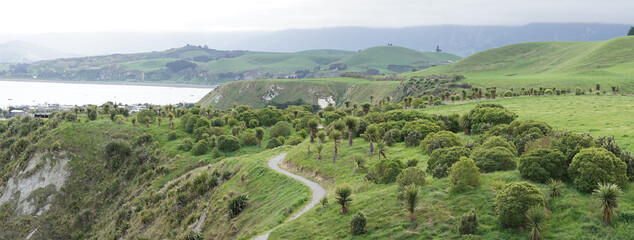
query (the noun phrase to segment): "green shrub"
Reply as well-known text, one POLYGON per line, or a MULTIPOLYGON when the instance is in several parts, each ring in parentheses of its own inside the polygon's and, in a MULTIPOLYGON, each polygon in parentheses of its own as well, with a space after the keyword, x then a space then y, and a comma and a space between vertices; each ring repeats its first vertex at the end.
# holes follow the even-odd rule
POLYGON ((178 136, 176 132, 170 132, 167 137, 168 137, 168 140, 171 141, 178 139, 178 136))
POLYGON ((439 149, 433 152, 432 153, 428 161, 427 173, 432 175, 435 178, 440 178, 448 176, 448 170, 454 163, 459 161, 461 157, 468 157, 471 155, 471 151, 464 147, 460 147, 456 146, 447 148, 439 149))
POLYGON ((266 148, 268 149, 272 149, 283 145, 277 138, 271 138, 267 144, 266 148))
POLYGON ((481 172, 507 171, 515 169, 517 164, 515 161, 515 155, 506 148, 502 147, 494 147, 489 149, 483 148, 478 148, 474 150, 471 156, 475 162, 476 166, 479 167, 481 172))
POLYGON ((269 132, 271 137, 277 137, 281 136, 285 137, 291 134, 291 124, 285 121, 279 121, 281 122, 277 122, 274 126, 271 127, 269 132))
POLYGON ((425 172, 421 169, 417 167, 408 167, 401 171, 402 172, 398 175, 396 180, 400 187, 409 186, 407 185, 414 184, 418 186, 423 186, 425 183, 425 172))
POLYGON ((420 135, 414 145, 410 146, 417 146, 420 144, 420 140, 424 139, 427 135, 431 133, 440 131, 441 127, 437 124, 426 119, 419 119, 421 120, 410 121, 405 123, 405 124, 401 130, 401 136, 409 136, 410 132, 417 131, 420 135))
POLYGON ((624 189, 628 180, 627 175, 627 166, 624 162, 617 158, 610 152, 603 148, 588 148, 586 149, 582 149, 573 159, 568 169, 568 173, 574 184, 575 188, 583 192, 590 192, 596 188, 597 188, 599 183, 613 183, 624 189))
POLYGON ((452 147, 458 146, 462 146, 461 142, 457 135, 451 132, 447 131, 440 131, 436 133, 431 133, 426 136, 425 139, 420 142, 420 147, 429 154, 430 153, 437 149, 452 147))
POLYGON ((297 132, 298 136, 299 136, 303 139, 305 139, 308 135, 308 131, 307 133, 306 129, 301 129, 301 130, 297 132))
POLYGON ((184 151, 188 151, 192 149, 194 144, 191 138, 184 138, 180 144, 179 144, 177 148, 180 150, 184 151))
POLYGON ((353 216, 350 222, 350 230, 352 235, 361 235, 365 233, 366 222, 366 218, 365 214, 361 211, 358 212, 353 216))
POLYGON ((227 152, 232 152, 237 150, 241 147, 240 146, 238 139, 236 137, 229 135, 222 135, 218 137, 216 141, 217 147, 219 150, 227 152))
POLYGON ((104 151, 105 158, 108 160, 108 164, 109 168, 114 169, 118 169, 122 165, 124 160, 129 156, 130 156, 132 152, 131 148, 129 144, 123 141, 119 140, 114 141, 110 142, 105 146, 104 151))
POLYGON ((501 124, 508 124, 517 118, 516 114, 509 111, 509 110, 498 104, 480 104, 470 111, 465 120, 467 124, 463 124, 464 127, 470 129, 470 133, 478 134, 484 132, 489 128, 501 124))
POLYGON ((466 157, 462 157, 459 161, 455 163, 451 166, 449 175, 451 191, 456 192, 461 192, 476 188, 481 185, 479 168, 477 167, 472 159, 466 157))
POLYGON ((514 182, 507 184, 501 189, 496 192, 495 202, 497 217, 503 227, 510 228, 524 226, 525 222, 525 214, 528 209, 534 206, 544 206, 544 200, 541 192, 537 186, 526 182, 514 182))
POLYGON ((569 165, 576 154, 580 152, 581 149, 593 147, 596 145, 590 137, 581 135, 573 133, 567 133, 562 137, 561 137, 559 141, 553 142, 551 147, 560 151, 565 155, 567 160, 567 164, 569 165))
MULTIPOLYGON (((546 122, 534 120, 530 119, 531 120, 515 120, 509 124, 509 130, 511 135, 518 136, 523 135, 528 133, 532 128, 537 128, 542 136, 550 134, 552 131, 552 127, 548 124, 546 122)), ((537 132, 533 132, 534 135, 537 132)))
POLYGON ((135 145, 140 146, 145 146, 146 144, 154 142, 154 139, 152 135, 147 133, 145 134, 140 135, 142 136, 137 137, 135 141, 135 145))
POLYGON ((416 159, 411 159, 409 160, 408 160, 406 164, 408 168, 409 167, 416 167, 418 164, 418 160, 416 159))
POLYGON ((414 130, 414 131, 408 133, 404 140, 406 146, 409 147, 415 146, 419 145, 421 140, 422 136, 420 132, 414 130))
POLYGON ((403 163, 399 160, 395 159, 383 159, 377 163, 373 166, 365 177, 366 180, 379 184, 386 184, 391 183, 395 181, 397 177, 405 167, 403 163))
POLYGON ((229 218, 233 218, 238 215, 247 207, 248 201, 248 195, 244 194, 238 194, 238 195, 229 199, 227 208, 228 212, 228 216, 229 218))
POLYGON ((193 132, 193 134, 195 141, 199 141, 203 139, 207 139, 210 136, 208 127, 198 127, 200 128, 196 128, 193 132))
POLYGON ((304 138, 303 138, 299 136, 292 136, 283 144, 288 145, 297 145, 303 142, 304 138))
POLYGON ((192 154, 196 156, 203 155, 207 153, 209 147, 207 141, 205 140, 201 140, 195 144, 192 150, 192 154))
POLYGON ((402 141, 401 140, 401 138, 400 131, 397 129, 392 129, 388 131, 383 135, 382 140, 387 144, 385 145, 391 146, 393 143, 402 141))
POLYGON ((250 121, 249 119, 248 126, 250 128, 255 128, 260 126, 260 122, 256 119, 251 119, 250 121))
POLYGON ((241 141, 243 146, 254 146, 258 144, 258 140, 256 137, 255 133, 251 131, 245 131, 241 136, 241 141))
POLYGON ((219 127, 210 127, 209 130, 209 134, 212 136, 218 136, 225 135, 226 133, 224 129, 225 128, 219 127))
POLYGON ((222 156, 222 153, 219 151, 217 147, 214 147, 212 151, 212 157, 214 158, 218 158, 222 156))
POLYGON ((458 230, 461 235, 472 234, 476 234, 479 224, 475 210, 476 209, 471 209, 470 211, 462 215, 460 219, 460 223, 458 227, 458 230))
POLYGON ((504 138, 500 136, 493 136, 489 138, 481 145, 481 148, 484 148, 489 149, 495 147, 502 147, 507 149, 512 153, 517 156, 517 149, 515 145, 511 142, 509 142, 504 138))
POLYGON ((549 149, 537 149, 521 156, 519 160, 519 165, 518 169, 522 177, 529 180, 537 182, 544 183, 551 179, 556 179, 565 180, 567 177, 567 171, 568 167, 565 156, 559 150, 549 149))

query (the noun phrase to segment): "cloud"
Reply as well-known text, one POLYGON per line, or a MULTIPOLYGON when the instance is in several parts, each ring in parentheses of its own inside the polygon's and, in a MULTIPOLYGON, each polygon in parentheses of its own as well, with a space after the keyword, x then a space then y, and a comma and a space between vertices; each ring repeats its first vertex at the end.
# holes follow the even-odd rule
POLYGON ((524 1, 502 0, 446 0, 442 1, 416 0, 266 0, 257 1, 247 0, 214 1, 204 0, 183 0, 175 1, 153 0, 119 0, 97 1, 73 0, 22 0, 5 2, 2 7, 4 11, 0 16, 3 26, 0 33, 84 32, 125 31, 230 31, 275 30, 294 28, 313 28, 341 26, 390 27, 448 24, 475 25, 519 25, 534 22, 588 22, 634 24, 634 14, 630 14, 634 6, 634 0, 606 0, 602 1, 590 0, 528 0, 524 1))

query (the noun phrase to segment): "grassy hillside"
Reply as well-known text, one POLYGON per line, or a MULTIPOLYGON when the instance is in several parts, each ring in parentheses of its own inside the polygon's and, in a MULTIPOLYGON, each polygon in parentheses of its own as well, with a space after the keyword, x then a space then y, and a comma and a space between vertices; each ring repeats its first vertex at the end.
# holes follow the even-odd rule
MULTIPOLYGON (((243 105, 222 112, 217 108, 161 109, 162 113, 185 114, 174 119, 175 129, 170 129, 167 117, 149 125, 132 123, 131 119, 144 120, 139 115, 126 117, 118 114, 113 122, 102 107, 96 120, 89 121, 84 113, 80 114, 80 122, 74 121, 75 113, 67 112, 47 120, 22 118, 0 121, 0 187, 0 201, 16 176, 35 176, 48 165, 69 159, 67 181, 59 190, 43 187, 29 193, 29 200, 41 214, 19 214, 19 200, 13 200, 0 204, 0 239, 23 239, 30 234, 36 239, 201 239, 243 239, 249 239, 274 228, 269 239, 462 239, 457 229, 461 215, 474 208, 477 213, 479 224, 476 239, 521 239, 527 236, 526 228, 504 228, 498 218, 494 198, 501 187, 510 182, 528 182, 535 185, 547 196, 548 185, 526 180, 517 169, 480 174, 481 186, 462 193, 451 192, 448 178, 432 178, 428 172, 420 192, 420 201, 414 213, 415 221, 411 222, 398 195, 401 190, 396 182, 377 184, 365 179, 378 163, 379 144, 375 142, 375 155, 369 155, 369 143, 363 133, 372 123, 406 135, 410 124, 425 129, 449 129, 452 119, 424 113, 432 113, 446 115, 467 112, 480 102, 430 107, 423 110, 387 110, 389 104, 371 107, 368 114, 359 109, 342 108, 314 115, 301 106, 286 109, 252 109, 243 105), (281 140, 273 134, 279 133, 286 145, 268 150, 260 149, 241 136, 236 151, 209 152, 212 147, 206 146, 207 153, 195 155, 193 151, 178 148, 187 138, 208 140, 220 147, 220 135, 244 134, 265 123, 269 125, 282 120, 293 122, 285 128, 264 126, 263 147, 281 140), (324 127, 320 132, 326 133, 337 125, 326 122, 350 115, 358 116, 360 126, 354 132, 354 144, 348 147, 345 136, 338 144, 337 162, 332 161, 335 141, 326 137, 323 142, 322 159, 317 159, 319 143, 309 143, 304 122, 316 118, 324 127), (310 190, 300 183, 275 172, 266 165, 267 160, 283 152, 288 152, 282 167, 317 181, 327 189, 329 205, 316 207, 292 222, 284 222, 310 198, 310 190), (350 184, 353 188, 349 214, 342 215, 335 199, 334 189, 343 184, 350 184), (359 210, 367 215, 366 233, 357 237, 350 234, 350 219, 359 210), (239 215, 229 219, 227 206, 239 194, 248 194, 248 204, 239 215), (118 160, 107 154, 124 152, 108 148, 111 142, 122 142, 130 147, 129 154, 118 160), (355 173, 354 154, 365 161, 355 173), (411 121, 417 118, 432 119, 411 121)), ((501 104, 518 114, 520 120, 535 119, 546 121, 556 129, 590 133, 595 137, 615 133, 618 142, 625 150, 632 150, 630 112, 631 96, 571 96, 523 97, 486 101, 501 104)), ((548 239, 631 239, 634 210, 632 185, 625 186, 611 227, 603 224, 596 196, 578 191, 571 180, 563 185, 560 197, 545 197, 549 216, 544 236, 548 239)), ((405 164, 413 159, 419 161, 414 165, 424 171, 428 168, 430 156, 418 144, 407 148, 400 137, 392 137, 393 144, 384 149, 385 158, 405 164)), ((480 149, 480 136, 457 133, 459 145, 480 149)), ((535 148, 550 148, 562 133, 549 132, 544 135, 533 135, 546 143, 535 148)), ((366 80, 333 78, 331 82, 318 81, 311 86, 323 84, 324 88, 348 82, 365 84, 366 80)), ((516 128, 509 136, 516 144, 527 137, 516 128)), ((258 86, 255 81, 245 81, 244 91, 258 86)), ((379 129, 377 139, 386 139, 379 129)), ((516 162, 519 157, 509 153, 516 162)))
POLYGON ((337 77, 342 72, 357 71, 365 73, 370 69, 375 70, 370 74, 391 74, 408 71, 412 68, 430 67, 434 62, 459 59, 456 55, 433 53, 422 53, 410 49, 394 47, 387 48, 379 47, 357 53, 348 51, 325 49, 310 50, 294 53, 282 53, 216 50, 205 47, 189 46, 156 52, 83 57, 51 60, 16 66, 8 66, 0 67, 0 77, 11 78, 36 78, 46 80, 101 81, 120 81, 181 83, 204 84, 218 84, 237 80, 290 78, 299 79, 321 77, 337 77), (331 65, 342 61, 350 64, 350 69, 345 69, 340 67, 331 69, 331 65), (399 67, 388 67, 391 65, 399 67), (171 67, 167 66, 176 63, 171 67))
POLYGON ((364 72, 369 68, 376 69, 383 73, 391 73, 396 72, 387 68, 390 65, 397 65, 405 67, 422 69, 432 66, 438 62, 455 61, 461 59, 461 57, 447 53, 425 52, 421 52, 406 48, 394 46, 382 47, 375 47, 366 49, 346 58, 339 62, 347 64, 349 69, 364 72))
POLYGON ((540 42, 516 44, 477 53, 453 64, 444 66, 439 66, 406 75, 455 74, 463 74, 468 79, 462 80, 479 87, 496 87, 504 89, 527 87, 561 87, 573 88, 580 87, 584 89, 594 88, 596 84, 601 84, 602 90, 610 91, 611 86, 619 86, 621 92, 634 92, 634 69, 634 59, 630 56, 634 55, 634 37, 622 37, 606 41, 588 42, 540 42))
POLYGON ((500 104, 518 114, 520 119, 534 119, 549 122, 554 128, 581 133, 587 132, 597 136, 614 136, 622 147, 630 151, 634 151, 634 127, 634 121, 630 116, 634 116, 634 96, 585 96, 549 96, 512 98, 452 104, 428 108, 421 111, 429 113, 446 115, 455 113, 462 114, 467 112, 478 104, 489 103, 500 104))
MULTIPOLYGON (((517 170, 482 174, 482 187, 462 193, 454 193, 448 190, 450 185, 447 178, 435 179, 428 175, 426 185, 421 188, 422 198, 416 213, 417 222, 411 224, 402 203, 397 197, 399 191, 397 184, 375 184, 364 181, 367 169, 352 174, 355 164, 351 159, 351 155, 358 154, 365 156, 368 152, 368 142, 358 139, 353 146, 340 146, 339 155, 340 162, 332 164, 332 142, 327 143, 323 153, 324 159, 316 161, 316 153, 307 154, 304 150, 306 146, 298 148, 287 155, 287 167, 311 177, 318 173, 316 180, 327 188, 330 205, 324 208, 318 206, 297 220, 283 225, 271 233, 270 239, 306 239, 310 238, 331 239, 462 239, 457 229, 460 216, 473 208, 477 211, 480 227, 476 239, 526 239, 527 232, 520 229, 506 229, 502 227, 496 217, 494 202, 495 192, 494 188, 509 182, 524 181, 517 170), (341 215, 339 207, 335 202, 334 187, 349 182, 354 189, 350 206, 350 212, 363 211, 367 217, 366 233, 359 236, 351 236, 349 226, 353 214, 341 215)), ((552 215, 547 222, 550 226, 545 234, 546 239, 615 239, 628 238, 631 234, 629 230, 631 223, 622 222, 612 227, 604 227, 597 212, 596 199, 590 194, 579 193, 570 183, 563 187, 562 197, 552 198, 547 207, 552 210, 552 215)), ((406 147, 401 143, 389 148, 386 155, 391 159, 399 159, 403 162, 413 158, 419 160, 418 167, 425 169, 428 157, 418 148, 406 147)), ((629 200, 634 194, 630 187, 622 198, 621 212, 634 212, 634 207, 629 200)), ((378 157, 367 157, 367 167, 377 163, 378 157)), ((531 182, 544 191, 547 189, 546 185, 531 182)))
MULTIPOLYGON (((207 238, 234 239, 241 237, 251 237, 280 224, 310 198, 309 189, 300 183, 275 172, 266 166, 267 160, 289 148, 285 146, 268 152, 254 146, 242 147, 239 151, 222 153, 223 157, 213 157, 210 153, 199 156, 177 148, 181 141, 191 135, 182 131, 181 126, 172 131, 166 123, 159 127, 155 124, 148 128, 130 123, 114 123, 105 116, 95 121, 87 121, 82 117, 82 123, 64 122, 50 132, 34 131, 24 137, 38 141, 29 147, 29 152, 34 152, 32 159, 37 166, 29 172, 37 172, 46 161, 37 156, 70 156, 69 168, 70 173, 64 187, 57 192, 44 192, 49 190, 37 190, 30 196, 36 196, 38 209, 47 203, 50 209, 39 216, 19 214, 12 201, 0 205, 0 215, 4 219, 0 224, 0 239, 23 239, 32 232, 34 239, 85 239, 89 238, 106 239, 182 239, 193 231, 196 225, 201 225, 197 231, 207 238), (125 161, 120 169, 111 169, 105 156, 105 145, 114 140, 126 142, 132 146, 132 154, 125 161), (238 217, 227 219, 227 198, 242 193, 248 195, 251 203, 238 217), (208 179, 216 173, 220 174, 217 186, 200 192, 198 179, 208 179), (139 137, 146 135, 153 137, 150 143, 140 145, 135 143, 139 137), (169 139, 168 135, 173 132, 177 135, 177 139, 169 139)), ((17 156, 7 162, 4 154, 9 150, 2 147, 0 151, 3 159, 0 168, 0 186, 5 185, 8 177, 17 175, 28 163, 29 155, 17 156)), ((12 138, 4 132, 0 136, 3 145, 12 138)), ((11 125, 23 128, 29 125, 11 125)), ((180 125, 178 117, 174 124, 180 125)), ((265 137, 264 144, 268 142, 269 137, 265 137)), ((4 189, 0 188, 0 197, 4 189)))
POLYGON ((378 99, 391 95, 394 90, 401 83, 397 81, 371 81, 363 79, 351 78, 325 78, 323 79, 275 79, 244 81, 240 81, 224 84, 213 90, 198 102, 204 106, 211 104, 214 108, 223 109, 229 108, 235 103, 239 105, 249 105, 258 108, 270 105, 290 103, 297 103, 301 98, 302 104, 309 104, 314 105, 327 104, 331 99, 335 105, 342 104, 346 99, 355 102, 362 102, 369 101, 370 96, 374 96, 378 99))

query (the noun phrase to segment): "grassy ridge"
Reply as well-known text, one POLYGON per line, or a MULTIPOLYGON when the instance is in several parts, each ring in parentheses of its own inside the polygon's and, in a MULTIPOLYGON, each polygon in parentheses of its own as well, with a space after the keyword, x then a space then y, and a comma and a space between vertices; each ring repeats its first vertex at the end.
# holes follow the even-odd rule
POLYGON ((634 66, 634 61, 631 57, 634 53, 634 37, 622 37, 606 41, 590 42, 540 42, 516 44, 477 53, 453 64, 445 66, 440 66, 409 74, 406 76, 419 75, 442 74, 461 74, 467 77, 465 81, 481 87, 497 87, 503 89, 526 87, 566 87, 571 88, 580 87, 586 89, 593 88, 598 83, 602 85, 602 90, 610 91, 610 86, 619 86, 622 92, 634 92, 634 70, 630 67, 634 66))
POLYGON ((375 47, 366 49, 346 58, 339 62, 347 64, 349 69, 363 72, 368 68, 372 68, 380 70, 383 73, 391 73, 394 71, 387 69, 388 65, 408 65, 414 67, 428 67, 436 62, 449 61, 447 60, 456 61, 462 58, 458 56, 447 53, 425 52, 420 52, 410 49, 401 47, 392 46, 388 47, 375 47))
POLYGON ((330 97, 339 105, 346 100, 361 102, 369 101, 369 97, 373 95, 379 99, 383 97, 391 95, 393 90, 401 83, 394 81, 371 81, 363 79, 349 78, 327 78, 325 79, 275 79, 244 81, 240 81, 224 84, 208 94, 198 102, 204 106, 210 104, 219 109, 225 109, 230 107, 235 103, 239 105, 249 105, 258 108, 264 107, 273 103, 284 103, 297 101, 301 99, 308 104, 318 104, 318 99, 326 100, 330 97), (263 99, 264 96, 271 96, 272 92, 275 92, 275 97, 268 101, 263 99))

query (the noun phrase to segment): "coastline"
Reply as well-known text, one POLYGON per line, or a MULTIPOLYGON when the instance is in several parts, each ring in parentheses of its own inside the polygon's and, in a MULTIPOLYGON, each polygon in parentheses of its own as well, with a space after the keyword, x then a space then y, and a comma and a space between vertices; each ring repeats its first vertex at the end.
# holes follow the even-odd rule
POLYGON ((29 79, 14 79, 0 78, 0 81, 15 82, 30 82, 53 83, 80 84, 85 84, 108 85, 118 85, 141 86, 169 87, 184 88, 195 88, 210 89, 214 89, 220 85, 210 85, 190 84, 168 83, 159 83, 137 82, 115 82, 93 81, 79 81, 57 80, 51 80, 29 79))

